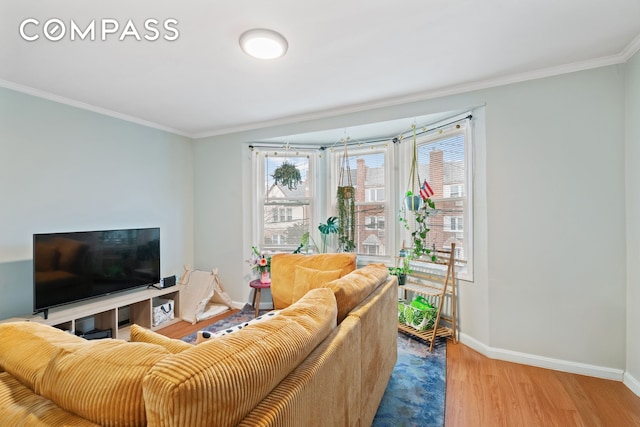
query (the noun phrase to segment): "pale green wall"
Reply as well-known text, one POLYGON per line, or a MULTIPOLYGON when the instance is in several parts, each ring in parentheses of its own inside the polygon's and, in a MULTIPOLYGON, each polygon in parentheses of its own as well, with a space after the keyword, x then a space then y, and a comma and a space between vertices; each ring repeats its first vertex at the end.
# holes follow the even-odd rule
POLYGON ((248 295, 244 260, 248 255, 251 231, 249 185, 240 185, 250 174, 251 164, 244 141, 335 128, 479 106, 476 117, 484 115, 486 128, 477 130, 475 164, 475 222, 474 227, 475 283, 461 285, 461 328, 466 337, 490 349, 539 356, 621 370, 625 368, 626 316, 624 153, 624 78, 619 65, 602 68, 332 118, 203 139, 196 142, 196 200, 208 199, 207 209, 196 208, 196 261, 206 267, 217 266, 223 271, 225 284, 235 298, 248 295))
POLYGON ((193 262, 193 164, 192 141, 183 137, 8 90, 0 88, 0 296, 0 319, 32 312, 32 233, 157 226, 161 228, 161 270, 162 275, 181 274, 183 264, 193 262))
POLYGON ((625 380, 633 383, 635 391, 640 394, 640 53, 636 53, 626 65, 625 71, 626 109, 626 187, 627 216, 626 220, 627 232, 627 347, 626 353, 627 361, 627 376, 625 380))

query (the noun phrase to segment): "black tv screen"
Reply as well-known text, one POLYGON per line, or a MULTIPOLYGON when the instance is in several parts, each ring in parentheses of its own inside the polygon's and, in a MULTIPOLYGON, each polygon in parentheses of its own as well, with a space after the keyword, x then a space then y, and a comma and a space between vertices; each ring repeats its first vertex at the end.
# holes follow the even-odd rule
POLYGON ((34 312, 44 311, 49 308, 130 289, 160 283, 160 228, 155 228, 131 229, 39 234, 33 234, 33 256, 34 312))

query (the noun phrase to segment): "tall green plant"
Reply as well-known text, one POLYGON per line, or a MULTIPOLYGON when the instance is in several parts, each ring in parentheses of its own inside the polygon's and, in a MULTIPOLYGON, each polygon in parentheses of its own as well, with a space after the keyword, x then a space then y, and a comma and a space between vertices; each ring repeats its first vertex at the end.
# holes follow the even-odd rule
POLYGON ((326 223, 324 224, 321 223, 318 228, 322 236, 322 252, 326 254, 327 244, 327 240, 329 235, 338 233, 338 226, 337 222, 338 218, 334 216, 328 218, 326 223))

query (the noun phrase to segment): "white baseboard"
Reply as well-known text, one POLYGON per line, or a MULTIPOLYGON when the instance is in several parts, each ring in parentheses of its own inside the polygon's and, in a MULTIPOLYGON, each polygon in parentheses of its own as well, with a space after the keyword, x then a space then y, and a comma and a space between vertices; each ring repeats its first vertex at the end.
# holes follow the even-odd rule
MULTIPOLYGON (((490 347, 472 337, 461 333, 459 341, 489 358, 528 365, 565 372, 612 380, 621 381, 628 375, 623 370, 557 359, 502 349, 490 347)), ((638 382, 629 375, 636 387, 640 386, 638 382)), ((627 384, 630 389, 635 390, 627 384)))
POLYGON ((638 396, 640 396, 640 381, 633 377, 629 372, 625 372, 624 374, 624 378, 623 383, 633 392, 638 396))

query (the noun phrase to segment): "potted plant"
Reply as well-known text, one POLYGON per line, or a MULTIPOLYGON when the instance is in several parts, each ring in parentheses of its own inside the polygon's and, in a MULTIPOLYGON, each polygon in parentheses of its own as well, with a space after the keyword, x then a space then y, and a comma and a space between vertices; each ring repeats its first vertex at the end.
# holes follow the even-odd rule
POLYGON ((406 256, 402 258, 402 262, 400 266, 394 267, 389 267, 389 273, 396 276, 398 278, 398 282, 399 286, 403 286, 406 282, 406 275, 412 273, 412 269, 410 267, 410 256, 406 256))
POLYGON ((259 278, 261 283, 270 283, 270 267, 271 257, 264 256, 266 255, 260 252, 256 246, 252 246, 252 257, 245 261, 251 265, 251 268, 257 271, 260 277, 259 278))
POLYGON ((301 174, 295 165, 285 160, 278 168, 276 168, 272 176, 275 181, 275 184, 280 184, 287 187, 290 191, 296 189, 298 184, 302 183, 301 174))
MULTIPOLYGON (((430 214, 435 208, 435 203, 430 199, 429 198, 422 200, 424 201, 418 210, 413 212, 414 216, 415 229, 411 233, 412 248, 410 249, 410 253, 413 258, 419 258, 424 255, 430 255, 431 251, 428 245, 427 235, 430 230, 427 225, 427 221, 430 214)), ((401 223, 406 230, 411 230, 408 216, 406 211, 401 210, 399 213, 399 219, 401 223)), ((431 260, 435 261, 436 257, 431 254, 431 260)))
POLYGON ((338 187, 337 196, 338 220, 339 250, 343 252, 353 252, 355 249, 355 217, 354 188, 353 186, 343 186, 338 187))
POLYGON ((338 218, 334 216, 328 218, 326 224, 319 224, 318 228, 322 236, 322 252, 326 254, 327 246, 327 240, 330 234, 334 234, 338 233, 338 226, 337 222, 338 218))
POLYGON ((415 194, 413 190, 418 190, 420 185, 420 179, 418 170, 417 157, 416 129, 415 124, 412 124, 413 134, 413 149, 410 172, 409 174, 408 189, 405 194, 404 203, 404 208, 409 211, 417 211, 422 205, 422 200, 419 195, 415 194))

